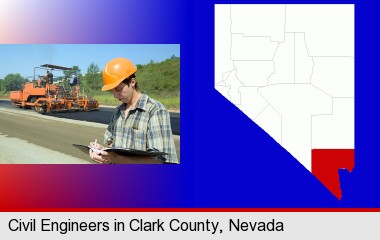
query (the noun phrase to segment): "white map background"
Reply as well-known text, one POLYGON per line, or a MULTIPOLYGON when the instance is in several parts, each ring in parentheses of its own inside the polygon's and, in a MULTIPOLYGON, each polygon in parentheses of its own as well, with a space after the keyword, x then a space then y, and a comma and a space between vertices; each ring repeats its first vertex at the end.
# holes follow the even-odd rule
POLYGON ((275 4, 229 5, 215 5, 215 89, 224 96, 264 130, 290 153, 307 169, 311 172, 311 149, 354 149, 354 5, 350 4, 286 5, 275 4))

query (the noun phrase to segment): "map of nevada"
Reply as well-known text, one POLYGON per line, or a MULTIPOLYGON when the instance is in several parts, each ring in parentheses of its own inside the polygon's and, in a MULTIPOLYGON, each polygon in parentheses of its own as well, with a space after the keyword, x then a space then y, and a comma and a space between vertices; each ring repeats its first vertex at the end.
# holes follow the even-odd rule
POLYGON ((340 200, 342 196, 338 172, 341 168, 352 172, 354 165, 354 5, 347 4, 289 5, 272 4, 228 5, 215 5, 215 89, 223 95, 265 131, 294 157, 340 200))

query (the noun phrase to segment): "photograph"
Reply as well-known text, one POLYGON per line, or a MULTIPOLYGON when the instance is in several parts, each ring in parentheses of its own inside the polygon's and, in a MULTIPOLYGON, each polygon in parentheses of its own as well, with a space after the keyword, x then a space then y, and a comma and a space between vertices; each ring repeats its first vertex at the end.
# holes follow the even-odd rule
POLYGON ((0 46, 0 52, 7 53, 0 58, 0 106, 2 110, 0 132, 0 163, 45 164, 63 164, 86 163, 117 164, 129 163, 136 164, 178 164, 180 156, 180 46, 175 44, 138 45, 118 44, 113 45, 87 44, 54 44, 36 45, 30 44, 16 45, 6 44, 0 46), (86 152, 78 151, 78 145, 87 146, 86 152), (112 148, 124 149, 127 151, 106 151, 112 148))

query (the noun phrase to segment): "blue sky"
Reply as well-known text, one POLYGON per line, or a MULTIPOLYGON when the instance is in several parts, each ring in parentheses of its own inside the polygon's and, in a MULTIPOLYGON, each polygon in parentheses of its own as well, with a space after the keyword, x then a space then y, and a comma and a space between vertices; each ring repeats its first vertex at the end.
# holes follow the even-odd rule
MULTIPOLYGON (((43 64, 52 64, 66 67, 79 66, 82 74, 86 74, 88 66, 92 63, 96 63, 101 71, 105 64, 114 57, 124 57, 129 59, 135 64, 147 64, 152 60, 155 62, 160 62, 174 55, 180 57, 180 44, 0 44, 0 79, 4 79, 7 74, 14 73, 18 73, 31 80, 34 74, 34 68, 43 64)), ((42 75, 46 72, 43 70, 37 70, 35 75, 42 75)), ((57 71, 57 77, 63 74, 57 71)))

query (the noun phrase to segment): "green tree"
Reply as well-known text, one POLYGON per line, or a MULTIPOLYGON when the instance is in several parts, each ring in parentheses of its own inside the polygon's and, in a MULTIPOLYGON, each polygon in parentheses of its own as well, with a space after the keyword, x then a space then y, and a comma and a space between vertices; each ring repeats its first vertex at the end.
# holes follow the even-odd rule
POLYGON ((88 68, 87 67, 87 72, 85 76, 83 78, 83 82, 84 86, 86 89, 86 91, 90 91, 90 93, 93 93, 98 92, 101 90, 103 82, 102 83, 102 78, 100 70, 97 64, 93 63, 92 62, 88 68))
POLYGON ((16 73, 18 74, 7 74, 2 82, 2 87, 4 92, 14 91, 23 89, 24 83, 28 81, 27 78, 23 78, 20 74, 16 73))
POLYGON ((179 59, 179 57, 177 57, 173 54, 170 59, 172 60, 179 59))

